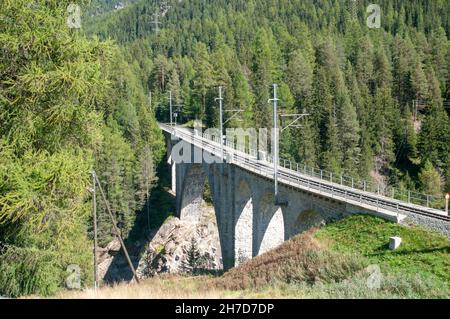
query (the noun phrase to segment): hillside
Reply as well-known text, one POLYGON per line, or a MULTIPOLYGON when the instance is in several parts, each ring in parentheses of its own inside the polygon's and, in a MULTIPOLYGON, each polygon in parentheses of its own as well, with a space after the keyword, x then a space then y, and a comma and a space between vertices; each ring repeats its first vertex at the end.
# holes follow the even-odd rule
MULTIPOLYGON (((167 165, 165 140, 157 121, 169 122, 169 94, 180 125, 199 119, 205 128, 218 126, 217 88, 223 86, 226 128, 271 128, 274 114, 268 99, 272 96, 272 83, 278 84, 280 113, 307 113, 299 127, 281 131, 280 157, 310 168, 324 170, 328 176, 340 179, 398 199, 437 208, 444 204, 443 194, 450 191, 450 99, 449 82, 450 40, 449 0, 380 0, 381 27, 367 23, 367 0, 76 0, 5 0, 0 7, 0 241, 0 296, 16 297, 29 295, 52 296, 73 285, 93 287, 94 238, 98 238, 98 255, 102 254, 102 274, 112 280, 130 279, 125 258, 120 258, 117 237, 122 236, 134 263, 142 268, 155 261, 153 270, 146 273, 164 272, 169 266, 196 271, 199 258, 215 274, 221 263, 212 208, 207 227, 191 228, 176 220, 163 224, 179 210, 171 193, 172 172, 167 165), (186 237, 201 232, 202 259, 186 237), (175 234, 167 243, 165 234, 175 229, 175 234)), ((178 280, 186 284, 169 293, 193 296, 189 289, 208 294, 250 296, 317 296, 448 297, 448 240, 416 228, 406 229, 374 219, 357 217, 328 226, 319 232, 302 234, 273 251, 219 277, 165 277, 147 281, 168 294, 178 280), (367 291, 365 267, 378 263, 387 279, 381 290, 367 291), (403 247, 395 254, 385 250, 386 239, 395 233, 406 239, 403 247)), ((220 183, 205 187, 204 201, 210 204, 214 190, 220 183)), ((255 221, 265 213, 252 195, 255 221)), ((105 288, 105 294, 120 292, 120 288, 105 288)), ((146 285, 133 293, 147 294, 146 285)))
POLYGON ((75 293, 63 293, 57 297, 102 298, 236 298, 240 297, 253 298, 449 298, 450 284, 450 241, 446 238, 419 228, 408 228, 370 216, 353 216, 326 226, 322 229, 302 234, 284 243, 280 247, 253 259, 219 277, 209 277, 201 276, 193 277, 174 275, 157 277, 146 280, 139 285, 125 284, 100 289, 97 293, 92 290, 75 293), (387 244, 390 236, 402 236, 403 245, 395 252, 388 250, 387 244), (380 270, 379 288, 377 284, 377 266, 380 270))
MULTIPOLYGON (((281 139, 281 157, 314 167, 319 167, 328 171, 378 183, 383 186, 394 185, 404 194, 406 189, 435 196, 442 203, 442 193, 450 190, 450 129, 449 114, 444 108, 444 101, 449 101, 448 63, 450 59, 448 1, 399 1, 384 0, 378 2, 382 8, 380 29, 371 29, 366 24, 368 1, 301 1, 297 0, 205 1, 141 1, 120 11, 99 16, 89 22, 87 33, 113 39, 126 48, 127 60, 140 68, 139 77, 151 96, 158 120, 168 121, 167 95, 171 90, 183 123, 194 118, 202 119, 210 127, 218 126, 218 108, 214 100, 219 85, 225 86, 225 108, 242 110, 240 121, 230 120, 227 127, 272 127, 271 107, 267 102, 271 94, 271 83, 280 84, 281 113, 310 113, 301 129, 287 129, 281 139)), ((233 113, 227 112, 224 119, 231 117, 233 113)))
MULTIPOLYGON (((96 171, 98 178, 103 182, 105 194, 122 235, 126 237, 132 229, 139 211, 145 206, 156 179, 155 169, 163 154, 163 140, 153 112, 149 108, 145 89, 141 84, 137 70, 125 60, 122 49, 110 42, 88 39, 67 26, 67 7, 71 1, 52 0, 48 1, 34 1, 16 0, 3 2, 0 8, 0 133, 0 295, 13 296, 36 293, 44 295, 53 293, 63 287, 69 265, 77 265, 85 283, 92 282, 92 201, 92 170, 96 171)), ((108 243, 113 236, 111 221, 103 201, 97 196, 99 244, 108 243)))

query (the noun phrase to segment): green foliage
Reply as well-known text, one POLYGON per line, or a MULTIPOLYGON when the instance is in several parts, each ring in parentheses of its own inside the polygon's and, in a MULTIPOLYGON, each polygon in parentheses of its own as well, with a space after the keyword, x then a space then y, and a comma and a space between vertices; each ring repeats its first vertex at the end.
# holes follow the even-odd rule
POLYGON ((63 275, 61 265, 58 264, 54 256, 50 253, 38 250, 19 248, 12 246, 6 246, 2 248, 0 256, 0 280, 2 293, 12 297, 17 297, 23 294, 37 294, 47 296, 55 293, 60 288, 60 281, 64 278, 63 275))
MULTIPOLYGON (((153 163, 162 157, 162 138, 140 82, 134 75, 119 49, 109 42, 102 42, 97 39, 87 39, 66 26, 68 1, 35 1, 31 3, 21 0, 3 2, 0 11, 0 40, 2 54, 0 60, 0 119, 2 123, 0 130, 0 239, 8 248, 0 252, 1 267, 0 294, 15 295, 36 293, 48 294, 63 286, 66 266, 73 264, 80 266, 83 286, 91 285, 92 253, 89 232, 91 205, 88 189, 91 185, 90 173, 94 167, 102 179, 104 173, 112 182, 106 196, 114 202, 120 225, 125 235, 131 227, 136 211, 142 207, 154 181, 153 163)), ((108 219, 101 226, 106 228, 112 224, 108 219)), ((104 210, 100 205, 99 218, 104 217, 104 210)))
POLYGON ((441 177, 439 173, 433 166, 430 161, 427 161, 422 169, 419 174, 419 180, 423 191, 429 194, 433 194, 439 196, 441 193, 441 177))
POLYGON ((187 251, 187 256, 186 260, 181 264, 183 271, 193 273, 195 273, 198 269, 200 265, 201 258, 201 254, 198 248, 198 244, 193 236, 191 239, 190 245, 187 251))
POLYGON ((187 255, 186 259, 182 262, 179 269, 183 272, 192 274, 197 275, 203 272, 208 272, 208 265, 211 261, 211 258, 208 253, 203 254, 199 251, 197 240, 193 237, 191 239, 190 245, 187 250, 187 255))

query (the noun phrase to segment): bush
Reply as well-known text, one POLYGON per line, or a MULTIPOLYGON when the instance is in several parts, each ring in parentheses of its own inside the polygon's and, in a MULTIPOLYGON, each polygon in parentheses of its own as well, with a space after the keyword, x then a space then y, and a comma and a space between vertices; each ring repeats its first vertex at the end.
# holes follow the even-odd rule
POLYGON ((27 249, 10 246, 4 246, 0 253, 0 294, 12 297, 17 297, 21 295, 37 294, 47 296, 56 292, 60 286, 63 274, 54 254, 31 249, 27 249))

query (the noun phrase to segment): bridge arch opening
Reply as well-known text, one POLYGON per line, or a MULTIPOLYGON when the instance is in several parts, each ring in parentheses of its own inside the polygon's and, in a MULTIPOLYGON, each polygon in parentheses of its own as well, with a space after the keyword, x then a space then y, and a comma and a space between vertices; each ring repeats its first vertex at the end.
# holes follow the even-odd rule
POLYGON ((283 243, 285 239, 285 229, 283 212, 280 206, 276 206, 274 202, 274 196, 270 193, 266 193, 261 200, 259 209, 258 230, 256 255, 260 255, 272 249, 277 247, 283 243))
POLYGON ((236 201, 235 203, 236 207, 235 238, 234 242, 235 250, 235 267, 247 260, 252 258, 253 242, 253 206, 252 193, 249 184, 244 180, 240 180, 236 194, 236 201))
POLYGON ((310 229, 324 226, 326 223, 326 221, 322 215, 316 211, 311 209, 306 209, 298 214, 298 215, 295 222, 295 230, 296 234, 302 233, 310 229))
POLYGON ((222 269, 223 265, 222 256, 222 244, 220 240, 219 229, 219 217, 216 212, 215 202, 217 198, 213 183, 216 178, 208 176, 217 174, 212 167, 206 167, 201 164, 190 164, 183 181, 183 189, 181 201, 180 220, 186 222, 193 224, 195 228, 193 233, 198 235, 193 235, 197 242, 199 252, 206 258, 206 262, 209 263, 207 269, 222 269))

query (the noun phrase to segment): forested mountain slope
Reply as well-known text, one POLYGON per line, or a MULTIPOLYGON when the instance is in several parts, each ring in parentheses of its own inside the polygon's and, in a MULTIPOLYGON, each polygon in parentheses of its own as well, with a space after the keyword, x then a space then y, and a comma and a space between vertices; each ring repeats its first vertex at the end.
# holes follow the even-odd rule
POLYGON ((139 68, 141 81, 151 93, 153 105, 160 120, 168 120, 167 100, 168 90, 172 91, 176 104, 182 105, 184 120, 201 118, 210 126, 217 126, 218 108, 214 101, 219 84, 225 87, 225 104, 228 109, 244 109, 241 122, 231 121, 228 126, 271 127, 271 108, 267 101, 270 96, 272 82, 280 85, 281 110, 311 113, 302 129, 284 131, 282 139, 282 156, 309 165, 352 176, 441 196, 444 190, 450 191, 450 134, 449 111, 444 109, 444 101, 449 100, 449 1, 417 1, 384 0, 376 2, 381 6, 381 29, 370 29, 366 24, 368 1, 296 0, 207 0, 141 1, 120 11, 100 16, 90 21, 86 32, 115 40, 125 48, 128 62, 139 68), (418 114, 414 117, 413 100, 420 100, 418 114))
POLYGON ((137 2, 139 0, 91 0, 88 4, 88 6, 85 6, 87 16, 94 16, 105 13, 122 9, 133 3, 137 2))
MULTIPOLYGON (((0 7, 0 254, 0 295, 15 296, 34 293, 47 295, 64 286, 64 281, 70 274, 65 271, 70 264, 78 267, 82 286, 92 285, 92 242, 91 237, 92 221, 91 173, 94 168, 103 184, 123 236, 127 236, 138 212, 144 205, 156 176, 153 168, 162 155, 163 141, 136 70, 124 60, 122 50, 112 43, 84 38, 79 30, 69 28, 66 22, 68 1, 44 1, 6 0, 0 7)), ((106 243, 112 236, 112 225, 99 198, 98 203, 100 243, 106 243)))
MULTIPOLYGON (((227 126, 271 127, 271 108, 267 101, 270 96, 272 83, 279 83, 282 112, 310 112, 301 129, 283 131, 282 157, 339 173, 438 195, 450 190, 450 122, 444 101, 449 101, 449 0, 378 1, 382 9, 381 29, 369 29, 366 24, 366 1, 235 0, 103 1, 77 1, 82 7, 82 30, 72 29, 66 24, 68 0, 5 0, 0 8, 0 295, 13 296, 30 293, 49 294, 63 286, 67 267, 74 264, 80 267, 83 285, 91 285, 92 262, 90 174, 93 168, 97 171, 123 235, 127 236, 138 212, 144 205, 155 180, 154 167, 163 155, 163 139, 155 120, 168 121, 167 95, 172 90, 175 104, 182 105, 183 122, 199 117, 210 127, 218 123, 217 86, 225 86, 225 104, 228 109, 244 109, 240 122, 231 120, 227 126), (420 100, 418 114, 413 114, 413 100, 420 100)), ((102 245, 112 238, 111 224, 105 212, 104 204, 98 200, 100 241, 102 245)))

